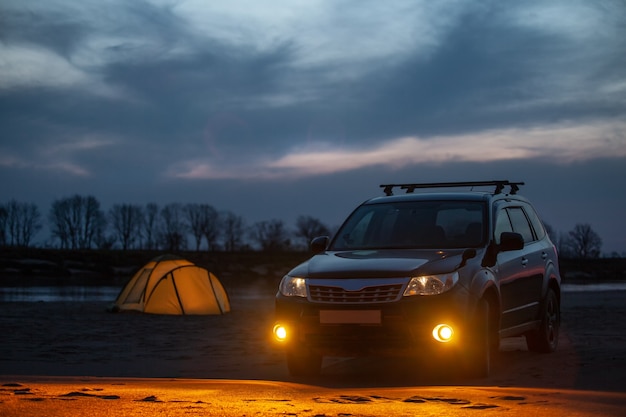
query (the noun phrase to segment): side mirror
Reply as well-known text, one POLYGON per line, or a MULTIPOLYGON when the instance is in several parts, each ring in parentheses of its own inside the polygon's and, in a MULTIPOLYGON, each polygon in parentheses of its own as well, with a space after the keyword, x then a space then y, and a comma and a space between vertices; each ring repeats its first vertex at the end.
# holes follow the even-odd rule
POLYGON ((500 241, 499 250, 502 251, 508 251, 519 250, 523 249, 524 245, 524 240, 521 234, 512 232, 503 232, 500 237, 500 241))
POLYGON ((329 242, 329 237, 327 236, 322 236, 314 238, 313 238, 310 244, 310 249, 314 254, 318 254, 324 252, 329 242))
POLYGON ((477 253, 475 249, 471 248, 465 250, 462 255, 462 259, 460 264, 459 264, 458 268, 460 268, 466 265, 467 261, 467 260, 471 259, 475 257, 477 253))

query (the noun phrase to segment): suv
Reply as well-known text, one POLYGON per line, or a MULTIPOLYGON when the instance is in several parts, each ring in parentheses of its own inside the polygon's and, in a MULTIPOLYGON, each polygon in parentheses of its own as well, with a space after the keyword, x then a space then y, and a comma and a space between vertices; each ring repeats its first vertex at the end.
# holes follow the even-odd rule
POLYGON ((359 205, 345 221, 333 238, 317 237, 311 241, 312 257, 289 272, 280 283, 275 302, 274 339, 285 348, 288 370, 295 376, 319 374, 323 356, 407 355, 454 365, 455 370, 464 370, 466 376, 483 377, 488 375, 491 355, 498 350, 500 338, 524 335, 529 351, 552 352, 557 348, 560 320, 560 279, 557 252, 536 212, 527 199, 517 195, 521 182, 499 181, 416 184, 382 184, 386 196, 373 198, 359 205), (452 187, 471 187, 471 191, 450 191, 452 187), (406 190, 405 194, 393 195, 394 188, 406 190), (488 191, 472 191, 477 188, 490 187, 488 191))

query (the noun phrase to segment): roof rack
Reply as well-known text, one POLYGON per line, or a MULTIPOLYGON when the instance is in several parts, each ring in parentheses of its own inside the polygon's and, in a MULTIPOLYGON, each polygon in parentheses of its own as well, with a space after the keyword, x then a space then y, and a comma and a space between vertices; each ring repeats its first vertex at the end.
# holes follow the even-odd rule
POLYGON ((389 196, 393 195, 393 188, 398 187, 406 190, 406 193, 413 193, 415 189, 432 188, 472 187, 487 186, 495 186, 494 195, 501 193, 505 186, 510 186, 510 194, 516 194, 519 189, 519 186, 524 185, 524 182, 511 182, 507 180, 495 180, 491 181, 459 182, 427 183, 390 184, 381 184, 380 187, 384 189, 385 194, 389 196))

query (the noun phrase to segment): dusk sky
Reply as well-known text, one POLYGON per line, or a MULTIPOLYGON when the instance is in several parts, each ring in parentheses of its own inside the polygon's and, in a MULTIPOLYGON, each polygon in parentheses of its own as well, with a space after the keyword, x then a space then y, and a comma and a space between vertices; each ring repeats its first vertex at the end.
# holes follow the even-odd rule
POLYGON ((603 253, 626 253, 626 4, 625 0, 447 1, 324 1, 302 0, 260 1, 0 0, 0 204, 13 200, 38 204, 45 219, 52 201, 76 194, 96 196, 105 211, 117 203, 207 203, 242 216, 248 223, 281 218, 290 227, 299 215, 309 215, 336 227, 359 202, 382 193, 378 184, 396 182, 469 181, 503 179, 527 182, 521 192, 532 200, 545 221, 563 234, 579 223, 589 223, 603 240, 603 253))

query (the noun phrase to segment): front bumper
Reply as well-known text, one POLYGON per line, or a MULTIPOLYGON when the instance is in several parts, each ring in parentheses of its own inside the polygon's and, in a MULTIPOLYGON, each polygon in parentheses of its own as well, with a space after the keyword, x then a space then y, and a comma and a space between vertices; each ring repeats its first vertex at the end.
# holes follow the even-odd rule
POLYGON ((381 355, 404 356, 417 354, 426 350, 444 351, 460 347, 469 337, 469 318, 475 302, 467 290, 459 286, 443 294, 431 296, 420 296, 404 297, 397 302, 354 304, 314 303, 299 297, 285 297, 279 294, 276 299, 276 322, 286 329, 288 336, 280 343, 287 348, 306 348, 315 353, 330 356, 348 356, 381 355), (433 329, 440 324, 449 324, 454 330, 454 336, 449 343, 437 342, 433 336, 433 329))

